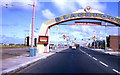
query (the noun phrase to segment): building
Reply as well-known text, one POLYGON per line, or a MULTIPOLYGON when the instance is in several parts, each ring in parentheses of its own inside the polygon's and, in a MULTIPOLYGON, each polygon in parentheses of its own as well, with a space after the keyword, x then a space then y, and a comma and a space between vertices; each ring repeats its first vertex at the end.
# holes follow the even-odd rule
POLYGON ((111 36, 107 37, 107 46, 114 50, 115 51, 120 51, 120 36, 114 35, 109 35, 111 36))

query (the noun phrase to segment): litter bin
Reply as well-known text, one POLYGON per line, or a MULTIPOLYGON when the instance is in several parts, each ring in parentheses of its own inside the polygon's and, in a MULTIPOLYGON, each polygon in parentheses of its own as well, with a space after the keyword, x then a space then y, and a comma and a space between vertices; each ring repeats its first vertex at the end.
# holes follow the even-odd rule
POLYGON ((33 57, 35 55, 35 51, 33 50, 36 50, 32 47, 29 48, 30 52, 30 55, 28 56, 33 57))
POLYGON ((36 48, 34 48, 34 56, 36 56, 36 48))

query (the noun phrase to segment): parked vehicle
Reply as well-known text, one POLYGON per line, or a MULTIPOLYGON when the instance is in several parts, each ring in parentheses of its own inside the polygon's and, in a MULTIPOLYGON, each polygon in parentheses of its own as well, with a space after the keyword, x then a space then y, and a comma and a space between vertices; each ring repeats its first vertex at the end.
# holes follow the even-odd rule
POLYGON ((72 46, 72 49, 76 50, 76 46, 72 46))

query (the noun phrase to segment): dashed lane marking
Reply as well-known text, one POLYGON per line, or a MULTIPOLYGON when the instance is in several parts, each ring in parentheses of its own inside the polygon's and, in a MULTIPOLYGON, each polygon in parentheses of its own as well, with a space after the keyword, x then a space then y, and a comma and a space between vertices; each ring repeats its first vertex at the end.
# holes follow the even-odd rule
POLYGON ((93 57, 87 53, 79 48, 80 50, 81 51, 90 57, 93 57))
POLYGON ((97 61, 98 60, 94 57, 92 57, 93 59, 97 61))
MULTIPOLYGON (((99 60, 97 59, 94 57, 93 57, 79 48, 80 50, 81 51, 90 57, 91 57, 95 60, 99 60)), ((99 61, 100 63, 106 67, 107 67, 109 66, 101 61, 99 61)), ((115 69, 112 69, 113 71, 119 74, 120 74, 120 72, 115 69)))
POLYGON ((107 67, 109 66, 101 61, 99 61, 100 63, 106 67, 107 67))
POLYGON ((113 71, 119 74, 120 74, 120 72, 115 69, 112 69, 113 71))
POLYGON ((86 53, 86 55, 90 55, 88 54, 86 53))
POLYGON ((93 56, 89 55, 87 56, 91 57, 93 56))

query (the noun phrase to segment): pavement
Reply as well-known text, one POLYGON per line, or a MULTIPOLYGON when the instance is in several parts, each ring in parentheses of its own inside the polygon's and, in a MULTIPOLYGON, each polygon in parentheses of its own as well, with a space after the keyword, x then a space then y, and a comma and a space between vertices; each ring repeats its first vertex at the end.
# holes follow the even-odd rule
POLYGON ((92 48, 86 47, 85 48, 96 51, 101 52, 112 55, 119 56, 120 56, 120 51, 114 51, 110 49, 105 49, 107 50, 102 49, 98 49, 94 48, 96 49, 92 48))
POLYGON ((13 57, 6 59, 2 59, 2 61, 0 61, 2 64, 0 64, 0 66, 3 66, 1 67, 0 68, 0 74, 4 75, 5 74, 15 73, 16 71, 20 71, 19 70, 24 68, 38 61, 39 60, 45 59, 50 56, 56 53, 57 52, 59 52, 68 48, 60 48, 56 49, 56 50, 49 53, 40 53, 38 54, 37 52, 36 56, 32 57, 29 57, 29 54, 20 55, 20 56, 13 57))

